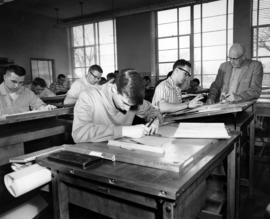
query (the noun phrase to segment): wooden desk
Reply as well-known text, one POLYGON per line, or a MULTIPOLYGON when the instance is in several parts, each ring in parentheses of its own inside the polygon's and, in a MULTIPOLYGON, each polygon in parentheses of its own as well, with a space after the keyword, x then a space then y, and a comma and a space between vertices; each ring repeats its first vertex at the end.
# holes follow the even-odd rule
POLYGON ((58 106, 63 106, 63 103, 66 96, 66 94, 61 94, 63 95, 58 95, 51 97, 43 97, 41 98, 43 101, 44 102, 47 104, 49 104, 54 105, 60 107, 58 106))
POLYGON ((8 163, 10 157, 18 156, 19 155, 24 154, 24 143, 30 141, 66 133, 68 124, 64 121, 58 120, 58 116, 69 114, 74 110, 71 108, 66 108, 56 109, 52 111, 45 111, 33 112, 22 114, 18 114, 10 115, 0 121, 1 132, 0 133, 0 166, 8 163))
MULTIPOLYGON (((72 166, 51 161, 44 157, 38 158, 37 161, 40 165, 47 167, 52 170, 52 186, 54 206, 54 218, 69 219, 69 214, 68 203, 72 203, 110 217, 119 219, 146 218, 195 218, 203 204, 205 197, 204 195, 206 187, 205 180, 213 170, 225 160, 227 160, 227 201, 227 218, 232 219, 236 218, 238 212, 235 195, 237 190, 238 181, 237 172, 238 157, 236 155, 239 149, 238 136, 235 134, 229 139, 217 141, 209 146, 206 156, 194 162, 192 166, 184 172, 179 173, 165 170, 147 167, 121 162, 114 162, 105 160, 99 165, 94 166, 84 170, 72 166)), ((178 148, 186 141, 192 142, 192 139, 178 139, 175 144, 178 148)), ((99 143, 99 147, 109 147, 104 143, 99 143)), ((97 143, 87 143, 91 151, 91 145, 97 145, 97 143)), ((74 147, 79 147, 79 145, 74 145, 74 147)))
POLYGON ((227 128, 232 131, 237 131, 241 133, 241 138, 240 142, 242 149, 244 146, 244 142, 246 141, 247 131, 248 129, 249 139, 249 157, 248 178, 248 182, 245 178, 241 179, 241 184, 249 187, 249 192, 251 196, 253 193, 253 182, 254 160, 254 153, 255 135, 254 120, 254 116, 255 108, 254 110, 255 101, 245 102, 236 104, 224 105, 220 107, 217 111, 213 111, 197 112, 195 111, 191 113, 184 113, 179 115, 169 116, 165 117, 165 122, 169 123, 173 121, 196 122, 224 122, 227 128))

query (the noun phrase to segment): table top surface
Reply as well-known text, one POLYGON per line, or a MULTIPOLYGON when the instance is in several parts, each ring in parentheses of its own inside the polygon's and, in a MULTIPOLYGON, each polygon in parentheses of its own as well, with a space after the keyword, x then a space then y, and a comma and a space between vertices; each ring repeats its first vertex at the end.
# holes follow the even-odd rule
MULTIPOLYGON (((222 159, 232 151, 234 142, 238 138, 238 134, 234 133, 230 139, 222 140, 218 140, 211 144, 207 149, 207 154, 195 162, 187 169, 183 172, 177 173, 177 172, 131 164, 117 161, 113 162, 108 160, 104 160, 99 164, 84 170, 80 168, 65 164, 55 162, 50 160, 45 156, 37 158, 37 162, 42 165, 58 171, 61 173, 67 173, 70 177, 70 172, 74 176, 94 181, 109 184, 112 180, 114 186, 138 192, 145 193, 149 195, 159 196, 167 199, 174 200, 192 184, 196 180, 207 171, 214 168, 216 164, 222 162, 222 159)), ((177 143, 179 147, 184 144, 192 144, 193 139, 179 139, 177 143)), ((105 144, 106 147, 107 143, 99 143, 100 145, 105 144)), ((201 139, 202 143, 206 139, 201 139)), ((80 145, 74 145, 74 147, 79 146, 80 145)), ((96 145, 98 143, 92 143, 96 145)))
POLYGON ((49 111, 31 111, 22 113, 7 115, 5 117, 1 117, 0 121, 0 125, 10 124, 14 123, 27 121, 31 120, 35 120, 53 117, 62 116, 60 115, 65 115, 73 113, 73 106, 67 106, 69 107, 57 108, 56 109, 49 111))

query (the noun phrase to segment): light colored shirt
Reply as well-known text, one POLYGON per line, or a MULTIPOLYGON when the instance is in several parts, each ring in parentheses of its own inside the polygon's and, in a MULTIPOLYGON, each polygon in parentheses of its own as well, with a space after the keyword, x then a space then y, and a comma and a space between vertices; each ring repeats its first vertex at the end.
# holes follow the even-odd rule
POLYGON ((70 89, 68 91, 66 97, 64 101, 64 104, 75 104, 77 99, 78 99, 81 92, 89 88, 97 87, 100 85, 93 85, 88 82, 86 78, 87 77, 83 77, 79 79, 78 79, 72 84, 70 89))
POLYGON ((56 96, 56 94, 52 92, 52 91, 47 88, 46 88, 38 95, 40 98, 45 97, 52 97, 56 96))
POLYGON ((32 110, 36 110, 40 108, 41 106, 45 106, 46 104, 29 89, 23 86, 11 97, 10 93, 5 86, 4 83, 1 83, 0 88, 0 103, 1 101, 0 108, 0 115, 20 113, 32 110))
POLYGON ((234 94, 236 92, 238 83, 239 83, 239 77, 241 72, 241 68, 233 68, 232 70, 232 74, 230 79, 229 88, 228 94, 234 94))
POLYGON ((139 106, 137 110, 131 111, 127 111, 125 114, 117 109, 113 101, 113 86, 117 86, 115 84, 107 83, 100 87, 100 89, 94 88, 85 90, 80 94, 79 98, 76 103, 74 109, 74 117, 72 131, 72 137, 76 143, 81 142, 97 142, 104 141, 120 137, 122 137, 122 126, 131 126, 135 116, 136 115, 149 121, 152 117, 161 114, 148 101, 144 101, 142 105, 139 106))
POLYGON ((155 107, 159 108, 159 103, 162 101, 169 103, 182 103, 182 99, 181 90, 174 82, 171 77, 170 77, 165 80, 161 82, 158 85, 155 90, 154 97, 153 95, 152 103, 155 107))

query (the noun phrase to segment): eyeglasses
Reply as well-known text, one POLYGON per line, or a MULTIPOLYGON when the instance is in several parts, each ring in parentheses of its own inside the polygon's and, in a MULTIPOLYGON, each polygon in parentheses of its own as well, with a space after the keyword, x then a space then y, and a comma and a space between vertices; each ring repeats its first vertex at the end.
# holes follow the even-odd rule
POLYGON ((98 76, 94 75, 90 70, 89 72, 96 80, 100 80, 101 78, 101 76, 98 76))
POLYGON ((243 54, 238 57, 234 58, 235 57, 229 57, 228 55, 228 59, 230 59, 232 61, 236 61, 242 58, 243 54))
POLYGON ((188 71, 180 67, 178 67, 176 68, 185 72, 185 76, 187 77, 191 77, 191 73, 188 71))

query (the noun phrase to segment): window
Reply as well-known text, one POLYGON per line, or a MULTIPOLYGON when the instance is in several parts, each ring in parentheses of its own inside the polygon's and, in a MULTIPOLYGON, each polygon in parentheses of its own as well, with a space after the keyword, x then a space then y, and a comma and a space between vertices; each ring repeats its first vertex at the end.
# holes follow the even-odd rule
POLYGON ((115 31, 115 20, 109 20, 105 21, 77 26, 71 28, 72 47, 73 69, 73 77, 77 78, 81 78, 87 71, 90 66, 94 64, 97 64, 101 66, 103 70, 103 76, 106 76, 107 73, 114 72, 117 68, 116 42, 115 31))
POLYGON ((32 80, 37 77, 43 78, 45 80, 48 87, 53 82, 54 68, 54 60, 52 59, 45 59, 35 58, 31 58, 30 61, 32 77, 32 80))
POLYGON ((268 86, 269 88, 270 82, 270 4, 269 0, 253 0, 253 54, 253 58, 262 62, 264 68, 263 87, 268 86))
POLYGON ((189 60, 192 64, 194 77, 199 78, 203 87, 209 87, 215 78, 219 65, 227 59, 227 54, 228 48, 233 42, 233 0, 221 0, 212 2, 199 4, 160 11, 157 13, 158 33, 158 64, 159 76, 166 76, 169 71, 172 70, 173 63, 179 58, 189 60))

